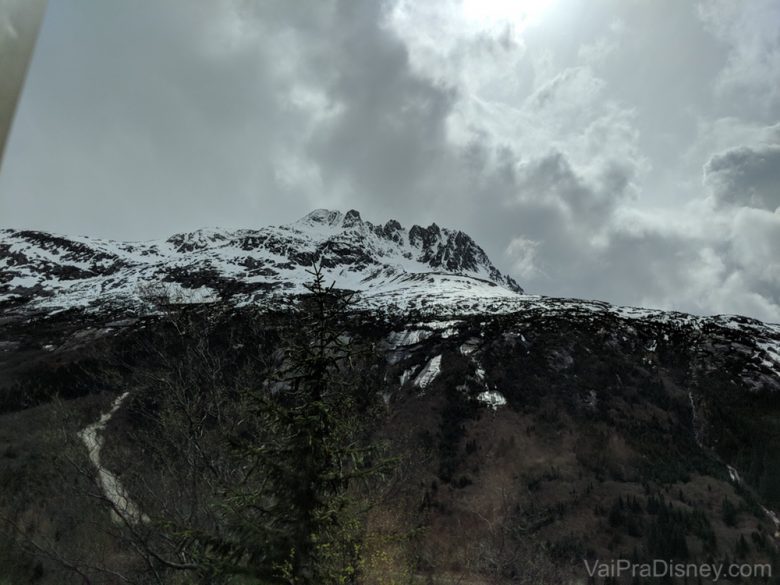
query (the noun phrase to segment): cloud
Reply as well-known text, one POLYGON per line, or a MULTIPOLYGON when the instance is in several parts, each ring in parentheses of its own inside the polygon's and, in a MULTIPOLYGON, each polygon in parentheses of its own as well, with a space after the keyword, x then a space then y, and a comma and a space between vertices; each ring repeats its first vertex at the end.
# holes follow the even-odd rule
POLYGON ((705 183, 712 191, 718 203, 722 205, 738 205, 773 211, 780 206, 780 143, 751 147, 744 146, 727 150, 712 157, 706 164, 704 168, 705 183))
POLYGON ((540 243, 523 236, 518 236, 511 240, 505 251, 506 255, 512 258, 512 264, 513 274, 517 277, 524 280, 529 280, 537 276, 540 269, 536 261, 539 244, 540 243))
POLYGON ((752 0, 748 2, 735 2, 728 0, 706 0, 699 3, 699 16, 711 32, 729 47, 728 59, 717 79, 716 86, 722 97, 730 102, 732 109, 751 109, 770 119, 777 116, 780 111, 780 36, 777 31, 780 20, 780 4, 775 0, 752 0))
POLYGON ((455 97, 455 90, 438 84, 411 71, 406 47, 394 33, 383 26, 383 14, 380 3, 361 3, 343 2, 340 11, 340 23, 328 49, 333 72, 323 88, 337 113, 320 123, 305 150, 319 167, 326 183, 341 185, 344 189, 342 197, 350 198, 355 196, 380 201, 396 201, 405 207, 404 203, 421 195, 420 181, 429 173, 436 171, 446 153, 446 123, 455 97))
POLYGON ((298 142, 307 132, 310 115, 288 97, 291 87, 282 64, 292 55, 284 44, 271 42, 277 32, 268 33, 230 1, 197 4, 173 1, 150 9, 108 2, 93 6, 67 2, 50 4, 12 138, 18 137, 3 173, 1 210, 5 221, 24 226, 122 238, 160 237, 175 231, 206 225, 264 224, 298 211, 279 196, 272 208, 264 200, 268 193, 289 195, 289 199, 302 199, 302 194, 288 193, 276 183, 275 161, 285 152, 299 150, 298 142))
POLYGON ((731 238, 732 245, 731 250, 735 261, 740 268, 753 282, 753 290, 772 296, 775 301, 780 300, 780 256, 778 252, 780 248, 780 213, 768 213, 764 211, 744 208, 738 211, 733 222, 731 238))
POLYGON ((605 37, 601 37, 591 43, 582 44, 578 49, 577 55, 579 60, 588 65, 600 65, 608 58, 618 50, 618 44, 616 40, 605 37))
POLYGON ((312 5, 279 0, 258 3, 224 0, 196 4, 175 0, 159 5, 107 1, 95 6, 64 0, 51 4, 0 184, 0 214, 6 224, 122 238, 160 237, 205 225, 245 227, 288 221, 316 207, 357 208, 368 220, 447 224, 470 232, 500 267, 516 274, 527 291, 707 312, 738 311, 779 321, 778 284, 769 252, 776 246, 774 171, 780 131, 771 125, 775 73, 764 66, 747 30, 773 51, 774 42, 765 23, 773 7, 765 0, 737 9, 717 0, 702 3, 699 20, 691 4, 605 1, 594 4, 562 0, 538 24, 524 28, 465 19, 458 0, 432 2, 323 0, 312 5), (740 90, 749 86, 752 93, 740 109, 740 90), (712 101, 710 88, 718 84, 718 97, 712 101))

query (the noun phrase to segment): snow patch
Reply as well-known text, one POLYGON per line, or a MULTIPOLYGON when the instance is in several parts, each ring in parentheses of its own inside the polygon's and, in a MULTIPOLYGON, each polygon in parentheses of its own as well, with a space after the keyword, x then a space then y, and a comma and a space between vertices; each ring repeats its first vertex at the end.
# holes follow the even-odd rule
POLYGON ((480 341, 478 338, 471 338, 465 342, 459 347, 459 351, 461 355, 468 356, 472 355, 479 347, 480 341))
POLYGON ((776 370, 780 373, 780 343, 771 341, 757 342, 757 345, 761 351, 758 356, 762 358, 762 365, 770 369, 776 370))
POLYGON ((439 376, 441 369, 441 354, 433 358, 426 364, 422 370, 414 380, 414 385, 422 389, 426 388, 439 376))
POLYGON ((484 384, 486 374, 484 368, 480 365, 478 365, 475 371, 475 374, 477 378, 480 382, 484 384))
POLYGON ((492 391, 484 391, 477 395, 477 400, 494 410, 501 406, 505 406, 507 402, 504 396, 499 392, 494 390, 492 391))
POLYGON ((457 328, 463 322, 460 320, 449 320, 447 321, 435 321, 424 323, 422 325, 435 331, 439 331, 442 338, 446 339, 456 334, 458 330, 457 328))
POLYGON ((429 331, 420 329, 421 330, 409 330, 398 332, 393 332, 388 336, 387 341, 393 348, 409 346, 418 344, 428 338, 433 334, 429 331))
POLYGON ((400 377, 399 384, 402 386, 406 384, 410 380, 412 375, 414 374, 417 369, 417 365, 413 367, 408 369, 404 371, 400 377))

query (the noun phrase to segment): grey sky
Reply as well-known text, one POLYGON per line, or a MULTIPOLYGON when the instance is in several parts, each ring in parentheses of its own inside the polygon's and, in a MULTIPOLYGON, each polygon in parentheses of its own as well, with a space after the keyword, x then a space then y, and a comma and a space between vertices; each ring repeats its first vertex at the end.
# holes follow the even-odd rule
POLYGON ((439 224, 462 228, 480 242, 497 265, 515 276, 528 291, 707 313, 741 313, 780 323, 780 0, 484 0, 288 1, 56 1, 49 5, 0 176, 0 225, 127 239, 155 238, 203 226, 248 227, 291 221, 316 207, 357 208, 366 219, 439 224))

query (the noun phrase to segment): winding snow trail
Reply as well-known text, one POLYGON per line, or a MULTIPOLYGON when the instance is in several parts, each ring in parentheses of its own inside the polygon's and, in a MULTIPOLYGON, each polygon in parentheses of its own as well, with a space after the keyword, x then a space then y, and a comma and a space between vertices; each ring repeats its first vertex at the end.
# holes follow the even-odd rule
POLYGON ((148 521, 148 517, 140 513, 137 507, 129 498, 126 491, 116 476, 101 465, 100 452, 104 442, 102 433, 106 425, 130 393, 126 392, 114 400, 112 407, 108 412, 102 414, 98 420, 81 430, 78 435, 87 447, 90 460, 97 470, 100 484, 105 496, 111 503, 113 508, 111 512, 112 520, 117 523, 129 522, 135 524, 148 521))

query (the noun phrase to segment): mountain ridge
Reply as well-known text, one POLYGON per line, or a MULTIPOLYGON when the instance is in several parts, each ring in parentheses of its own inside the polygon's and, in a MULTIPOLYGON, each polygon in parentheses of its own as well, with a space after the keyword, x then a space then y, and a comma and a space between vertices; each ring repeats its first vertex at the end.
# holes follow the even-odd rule
POLYGON ((301 292, 307 269, 317 261, 338 288, 369 292, 406 288, 424 276, 467 284, 478 294, 492 288, 492 296, 515 296, 524 292, 512 277, 503 275, 492 263, 482 248, 466 233, 432 224, 428 228, 414 225, 407 230, 394 218, 381 225, 364 221, 356 210, 345 212, 317 209, 296 221, 285 225, 235 230, 208 228, 174 234, 164 240, 138 241, 117 241, 86 237, 68 237, 41 231, 4 229, 0 231, 0 302, 53 309, 77 306, 98 306, 108 301, 131 304, 142 300, 144 287, 157 286, 173 288, 172 295, 182 302, 200 302, 228 297, 238 304, 262 302, 269 292, 301 292))
MULTIPOLYGON (((453 575, 475 584, 582 583, 582 558, 678 558, 690 561, 735 557, 780 563, 780 434, 780 326, 738 316, 696 316, 678 312, 616 306, 600 301, 527 295, 494 268, 485 254, 466 234, 435 225, 405 229, 395 220, 375 225, 354 212, 317 210, 291 224, 254 230, 201 229, 150 242, 117 242, 28 231, 0 230, 0 482, 11 499, 0 503, 0 516, 40 518, 40 536, 54 543, 59 533, 72 534, 72 516, 93 518, 95 525, 116 529, 112 519, 128 501, 153 518, 156 504, 145 486, 158 485, 155 464, 141 443, 148 414, 169 396, 168 380, 184 376, 195 396, 233 397, 238 383, 271 390, 286 336, 299 334, 305 302, 297 303, 312 275, 305 270, 316 260, 336 286, 357 291, 357 305, 344 316, 348 334, 372 355, 361 371, 364 396, 377 414, 375 436, 405 462, 392 496, 378 508, 368 526, 382 526, 385 518, 399 518, 398 531, 420 535, 397 553, 410 556, 409 571, 428 582, 448 582, 453 575), (51 481, 50 454, 74 455, 59 432, 63 417, 85 465, 83 479, 97 478, 111 509, 93 506, 92 498, 62 500, 60 483, 51 481), (29 500, 30 486, 51 489, 29 500), (540 578, 534 567, 544 567, 549 577, 540 578)), ((92 528, 66 541, 74 558, 95 552, 92 528)), ((42 585, 73 583, 52 563, 41 565, 42 585)), ((18 582, 33 582, 33 557, 22 557, 18 582)), ((184 490, 153 490, 166 506, 178 503, 184 490)), ((10 563, 3 551, 19 538, 0 529, 0 565, 10 563)), ((110 549, 121 554, 124 540, 110 549)), ((178 442, 171 455, 181 460, 178 442)))

